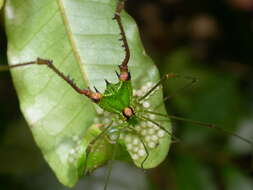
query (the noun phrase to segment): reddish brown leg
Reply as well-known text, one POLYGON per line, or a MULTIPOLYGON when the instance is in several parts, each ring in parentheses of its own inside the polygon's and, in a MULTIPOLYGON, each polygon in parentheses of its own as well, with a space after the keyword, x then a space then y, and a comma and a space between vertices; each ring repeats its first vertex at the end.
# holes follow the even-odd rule
POLYGON ((117 22, 119 26, 120 30, 120 34, 121 36, 120 40, 123 41, 123 45, 125 52, 125 57, 121 65, 119 65, 120 73, 118 76, 119 78, 119 80, 126 81, 131 79, 130 73, 128 71, 128 64, 130 57, 130 52, 129 47, 127 41, 126 35, 122 23, 120 15, 121 12, 124 8, 125 0, 119 0, 118 2, 114 16, 114 18, 117 22))
POLYGON ((96 103, 99 102, 102 96, 101 93, 97 92, 94 92, 88 88, 84 89, 80 89, 74 82, 74 81, 67 76, 65 75, 60 71, 53 65, 53 61, 52 60, 48 60, 39 58, 37 58, 37 61, 30 62, 19 64, 11 65, 10 68, 14 68, 22 66, 30 65, 35 64, 41 65, 45 65, 47 66, 53 71, 61 78, 69 84, 74 90, 80 94, 82 94, 86 96, 96 103))

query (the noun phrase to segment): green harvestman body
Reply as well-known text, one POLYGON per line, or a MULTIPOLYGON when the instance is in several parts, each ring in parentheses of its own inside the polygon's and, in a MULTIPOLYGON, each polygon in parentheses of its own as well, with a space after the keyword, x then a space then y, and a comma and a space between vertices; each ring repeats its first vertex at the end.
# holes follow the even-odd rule
MULTIPOLYGON (((167 74, 159 81, 155 85, 148 83, 144 90, 138 92, 133 90, 130 72, 128 68, 128 64, 130 57, 130 52, 120 14, 124 7, 124 0, 118 2, 113 19, 117 22, 120 30, 121 39, 125 53, 124 59, 119 66, 119 73, 116 72, 119 81, 115 84, 110 83, 109 81, 105 80, 106 85, 106 89, 103 94, 96 89, 94 91, 89 88, 81 89, 74 83, 72 79, 64 74, 55 67, 52 61, 39 58, 35 61, 15 65, 11 65, 10 68, 16 68, 22 66, 37 64, 38 65, 45 65, 49 68, 70 85, 76 92, 85 96, 100 107, 103 110, 113 114, 116 116, 108 125, 103 127, 99 135, 97 136, 91 141, 87 150, 86 165, 89 159, 89 153, 95 151, 96 145, 101 138, 107 137, 108 141, 113 144, 118 144, 118 141, 123 141, 132 159, 141 163, 140 165, 143 169, 148 168, 144 165, 149 156, 149 152, 155 149, 162 139, 168 138, 172 138, 172 140, 178 141, 178 139, 168 130, 157 121, 155 120, 153 116, 157 116, 169 119, 181 120, 210 128, 221 129, 216 126, 208 123, 199 122, 159 113, 149 109, 150 103, 147 101, 152 94, 160 87, 163 81, 172 78, 181 77, 175 74, 167 74), (117 120, 121 122, 117 125, 113 125, 117 120), (148 126, 142 127, 143 122, 148 126)), ((252 142, 244 138, 233 133, 231 134, 252 145, 252 142)), ((190 79, 192 84, 195 80, 188 77, 184 77, 182 78, 190 79)), ((115 150, 112 157, 115 157, 115 150)))

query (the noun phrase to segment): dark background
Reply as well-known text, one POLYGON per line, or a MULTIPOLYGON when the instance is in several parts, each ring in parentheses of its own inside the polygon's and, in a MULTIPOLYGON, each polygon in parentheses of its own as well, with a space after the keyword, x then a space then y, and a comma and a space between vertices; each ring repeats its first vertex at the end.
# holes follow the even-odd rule
MULTIPOLYGON (((222 128, 236 133, 249 139, 253 140, 253 71, 252 63, 253 59, 253 0, 159 0, 155 1, 141 0, 128 0, 126 9, 138 24, 144 45, 148 53, 154 60, 162 75, 171 72, 186 76, 196 77, 199 81, 193 85, 187 85, 189 81, 182 79, 166 81, 164 87, 165 94, 172 96, 166 103, 167 109, 170 114, 218 125, 222 128)), ((252 146, 219 130, 209 129, 184 122, 173 121, 174 130, 176 135, 182 142, 173 144, 167 158, 158 168, 145 172, 126 167, 119 166, 126 175, 136 172, 142 180, 143 187, 138 186, 138 178, 132 177, 131 189, 152 189, 193 190, 212 189, 247 190, 253 189, 253 179, 252 146)), ((57 181, 42 158, 41 154, 36 146, 19 110, 16 94, 8 72, 1 72, 0 77, 0 190, 26 190, 65 189, 57 181)), ((99 189, 94 184, 101 183, 101 175, 99 173, 80 184, 74 189, 99 189)), ((0 26, 0 54, 1 64, 6 64, 6 39, 3 27, 3 21, 0 26)), ((117 182, 112 176, 112 189, 117 189, 117 182)))

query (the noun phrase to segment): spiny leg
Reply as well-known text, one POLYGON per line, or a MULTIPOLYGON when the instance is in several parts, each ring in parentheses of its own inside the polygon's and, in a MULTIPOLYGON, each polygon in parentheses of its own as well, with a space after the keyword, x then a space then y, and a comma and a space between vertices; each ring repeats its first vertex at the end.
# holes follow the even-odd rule
POLYGON ((30 65, 36 64, 39 65, 45 65, 49 68, 61 78, 69 84, 74 90, 80 94, 82 94, 86 96, 92 100, 93 102, 98 103, 102 96, 99 92, 94 92, 89 89, 90 88, 84 89, 82 89, 77 86, 74 82, 72 78, 71 80, 70 77, 63 74, 60 70, 55 67, 52 60, 48 60, 39 58, 38 57, 36 61, 34 61, 25 63, 17 64, 15 64, 8 67, 12 68, 10 69, 15 68, 30 65))
MULTIPOLYGON (((140 96, 139 101, 141 101, 145 99, 147 97, 157 88, 166 80, 168 80, 174 78, 183 78, 189 80, 190 80, 190 82, 178 90, 178 91, 186 88, 189 86, 190 86, 197 82, 196 78, 188 76, 182 76, 178 74, 170 73, 169 73, 163 76, 148 92, 141 97, 140 96)), ((171 96, 170 97, 166 97, 165 96, 164 101, 168 100, 171 96)))
POLYGON ((224 129, 216 125, 209 123, 197 121, 189 119, 183 118, 177 116, 171 115, 166 115, 164 114, 151 111, 146 110, 142 112, 145 112, 143 113, 151 114, 163 117, 174 120, 183 121, 194 124, 201 126, 206 126, 204 127, 212 128, 218 130, 219 130, 225 133, 233 136, 236 137, 249 144, 252 146, 253 146, 253 142, 245 138, 230 131, 224 129))
POLYGON ((129 72, 128 71, 128 64, 130 57, 130 52, 126 36, 123 25, 122 26, 121 15, 120 17, 121 12, 124 8, 125 0, 119 0, 117 4, 115 13, 113 19, 115 19, 116 20, 120 30, 120 34, 121 36, 120 40, 123 41, 123 45, 125 52, 125 57, 121 65, 119 65, 120 71, 119 79, 123 81, 130 80, 131 77, 129 72))
POLYGON ((106 132, 112 127, 113 121, 111 121, 109 125, 98 135, 90 142, 86 151, 87 152, 86 157, 86 159, 84 169, 84 173, 86 176, 87 172, 87 169, 89 157, 91 150, 98 140, 104 137, 105 134, 106 136, 106 132))

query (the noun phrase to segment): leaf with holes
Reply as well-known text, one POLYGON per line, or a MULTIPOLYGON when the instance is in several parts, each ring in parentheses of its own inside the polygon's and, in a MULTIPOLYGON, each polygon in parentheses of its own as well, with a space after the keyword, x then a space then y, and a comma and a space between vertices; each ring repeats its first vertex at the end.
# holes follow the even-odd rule
MULTIPOLYGON (((121 46, 119 26, 112 20, 117 0, 46 0, 42 1, 32 0, 7 0, 5 8, 6 30, 8 41, 8 59, 10 64, 32 61, 39 57, 53 60, 56 67, 66 74, 70 75, 80 87, 95 86, 102 92, 105 88, 104 78, 112 82, 118 81, 114 71, 124 58, 124 50, 121 46)), ((67 186, 73 186, 83 173, 88 144, 101 132, 100 125, 93 124, 97 116, 96 106, 87 98, 77 93, 64 81, 46 67, 34 65, 13 69, 11 72, 20 103, 21 109, 30 127, 36 142, 50 166, 60 181, 67 186)), ((158 72, 151 60, 145 53, 141 43, 136 25, 130 16, 122 12, 122 21, 125 28, 131 54, 129 66, 132 76, 133 88, 138 89, 148 82, 156 82, 159 78, 158 72)), ((90 171, 104 164, 111 158, 112 146, 107 140, 103 139, 101 152, 91 152, 92 159, 88 165, 90 171)), ((145 163, 145 168, 155 167, 164 160, 169 148, 170 140, 169 138, 162 141, 155 150, 150 151, 150 155, 145 163)), ((155 110, 165 113, 160 89, 152 98, 151 102, 152 106, 162 105, 155 110)), ((126 151, 124 147, 117 153, 117 159, 128 161, 126 151)), ((165 127, 170 130, 169 122, 164 122, 165 127)), ((141 167, 139 162, 135 161, 136 166, 141 167)), ((112 118, 108 116, 107 120, 112 118)))

